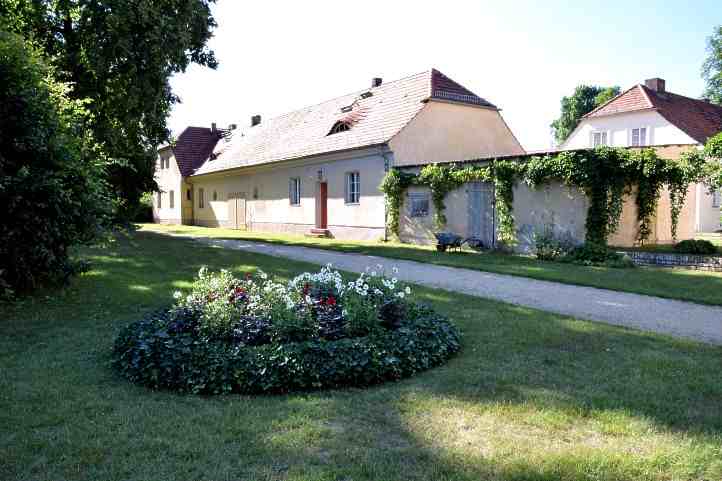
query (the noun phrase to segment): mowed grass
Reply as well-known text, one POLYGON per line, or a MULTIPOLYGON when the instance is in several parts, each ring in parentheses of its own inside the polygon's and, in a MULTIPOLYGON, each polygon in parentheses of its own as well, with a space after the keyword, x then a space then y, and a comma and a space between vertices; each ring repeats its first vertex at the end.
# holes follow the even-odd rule
POLYGON ((115 333, 126 323, 169 301, 172 290, 186 287, 201 265, 243 273, 258 268, 285 279, 316 266, 253 254, 209 247, 142 231, 109 247, 82 250, 95 266, 62 292, 49 290, 0 311, 0 478, 4 480, 467 480, 721 480, 722 476, 722 348, 597 324, 438 290, 415 288, 415 296, 451 317, 464 330, 463 350, 446 365, 403 381, 368 388, 274 396, 185 396, 137 387, 116 376, 109 366, 109 354, 115 333))
POLYGON ((296 235, 262 233, 228 229, 173 225, 141 224, 141 231, 147 231, 230 239, 238 239, 317 248, 343 252, 415 261, 439 265, 458 267, 564 283, 587 286, 715 305, 722 305, 722 272, 713 272, 679 269, 642 267, 631 269, 619 269, 600 267, 591 267, 555 262, 543 262, 529 256, 507 255, 488 252, 480 253, 469 251, 439 253, 434 247, 398 243, 364 242, 309 238, 296 235))

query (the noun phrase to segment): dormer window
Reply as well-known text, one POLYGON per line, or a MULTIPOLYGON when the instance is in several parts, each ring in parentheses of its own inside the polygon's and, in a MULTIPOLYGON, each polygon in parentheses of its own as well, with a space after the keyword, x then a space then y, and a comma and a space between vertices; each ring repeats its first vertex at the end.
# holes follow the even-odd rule
POLYGON ((331 135, 350 130, 350 124, 347 122, 341 121, 337 121, 332 127, 328 134, 326 135, 331 135))
POLYGON ((631 146, 643 146, 647 145, 647 129, 643 127, 638 128, 631 129, 631 146))

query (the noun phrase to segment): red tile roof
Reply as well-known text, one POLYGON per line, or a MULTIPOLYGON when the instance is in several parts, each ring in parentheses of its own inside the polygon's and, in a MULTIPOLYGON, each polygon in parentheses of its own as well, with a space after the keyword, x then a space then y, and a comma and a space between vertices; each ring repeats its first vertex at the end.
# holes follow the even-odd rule
POLYGON ((598 117, 608 115, 649 109, 655 110, 669 122, 684 132, 697 142, 703 143, 710 137, 722 131, 722 107, 703 100, 694 99, 669 92, 659 92, 642 85, 636 85, 585 115, 584 118, 598 117))
POLYGON ((428 71, 359 91, 265 121, 259 125, 234 131, 232 137, 219 143, 214 152, 214 159, 206 162, 195 171, 196 175, 236 168, 383 144, 389 142, 424 106, 428 100, 450 101, 497 109, 494 105, 481 98, 436 70, 432 69, 428 71), (328 135, 331 128, 338 120, 352 123, 351 128, 345 131, 328 135))
POLYGON ((211 128, 197 127, 187 127, 180 135, 172 149, 177 163, 182 176, 189 176, 197 169, 208 159, 220 138, 220 131, 213 132, 211 128))

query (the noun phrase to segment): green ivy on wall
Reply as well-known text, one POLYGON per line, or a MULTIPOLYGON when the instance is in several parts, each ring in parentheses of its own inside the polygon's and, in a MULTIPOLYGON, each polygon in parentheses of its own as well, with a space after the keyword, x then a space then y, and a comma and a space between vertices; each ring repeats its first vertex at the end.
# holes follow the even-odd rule
POLYGON ((517 241, 513 210, 514 186, 520 181, 534 188, 553 181, 558 181, 569 187, 579 188, 589 200, 585 229, 587 243, 606 245, 608 236, 617 230, 622 211, 624 196, 634 194, 637 211, 638 232, 637 239, 641 244, 650 238, 653 219, 662 190, 667 186, 671 201, 672 236, 676 238, 679 215, 690 183, 703 181, 717 189, 722 182, 722 175, 719 161, 711 161, 716 152, 696 151, 685 154, 677 161, 659 158, 654 149, 631 149, 602 147, 594 149, 561 152, 554 155, 536 156, 490 161, 483 165, 461 167, 456 164, 431 164, 424 166, 418 174, 403 172, 393 169, 387 174, 380 188, 386 195, 389 231, 393 234, 399 236, 399 217, 405 191, 413 185, 430 187, 435 213, 435 228, 442 229, 446 226, 445 199, 449 193, 469 182, 493 182, 495 187, 496 212, 498 219, 498 240, 506 246, 513 246, 517 241))

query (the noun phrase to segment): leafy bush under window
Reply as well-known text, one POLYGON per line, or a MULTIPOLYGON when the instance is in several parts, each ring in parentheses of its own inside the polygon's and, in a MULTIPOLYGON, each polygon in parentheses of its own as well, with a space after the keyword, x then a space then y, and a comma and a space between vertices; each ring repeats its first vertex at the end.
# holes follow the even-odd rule
POLYGON ((283 392, 345 386, 363 386, 404 377, 442 363, 460 348, 458 331, 450 322, 426 307, 409 301, 410 288, 377 272, 364 273, 356 281, 344 282, 339 273, 327 267, 316 274, 304 273, 286 284, 275 282, 262 272, 256 277, 237 278, 227 271, 211 274, 203 268, 189 293, 175 293, 176 303, 170 308, 154 313, 124 328, 116 340, 113 353, 113 366, 124 376, 134 382, 154 388, 164 388, 193 393, 241 392, 246 393, 283 392))

